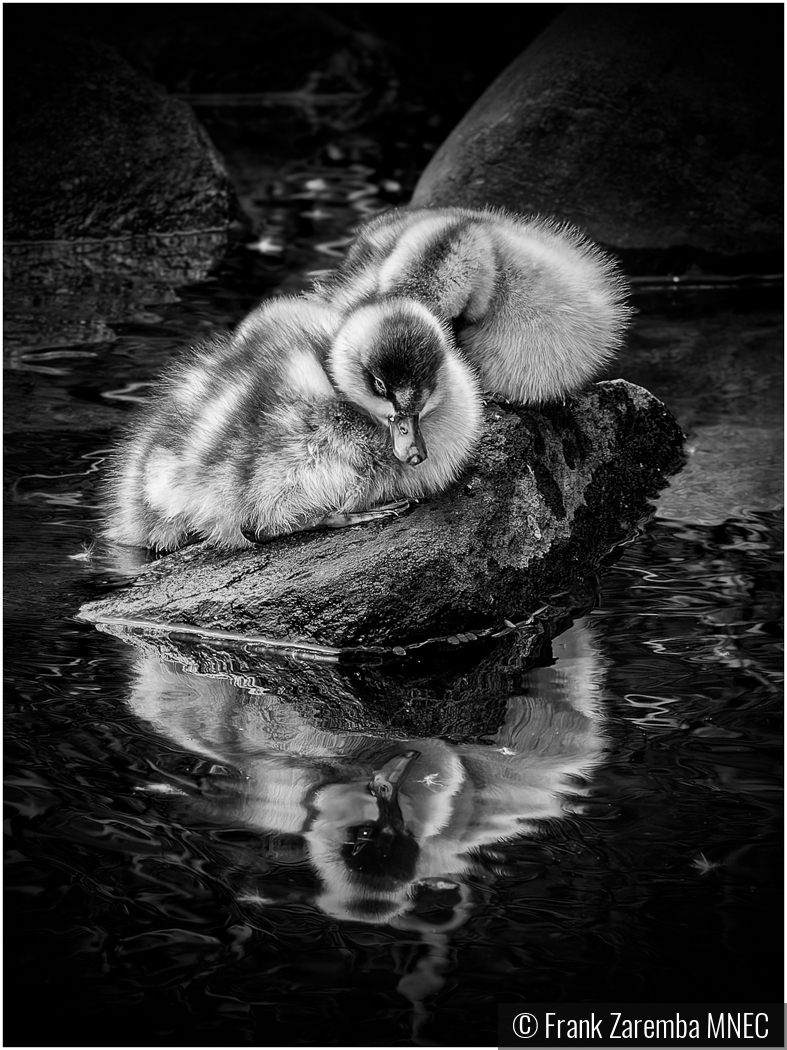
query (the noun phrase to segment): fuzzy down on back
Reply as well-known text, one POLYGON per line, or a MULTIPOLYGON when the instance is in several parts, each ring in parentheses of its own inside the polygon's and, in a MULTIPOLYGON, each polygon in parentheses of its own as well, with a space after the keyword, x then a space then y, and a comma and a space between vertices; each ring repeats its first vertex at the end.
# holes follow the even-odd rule
POLYGON ((392 456, 387 432, 337 390, 324 367, 340 317, 331 307, 311 297, 273 299, 250 314, 231 335, 218 337, 191 352, 162 378, 160 391, 142 411, 115 454, 107 492, 106 538, 119 543, 165 551, 201 537, 227 549, 250 546, 243 529, 270 537, 313 525, 333 511, 361 511, 388 500, 430 495, 453 481, 469 457, 480 425, 480 400, 475 434, 455 462, 440 461, 436 428, 446 425, 445 412, 424 421, 424 432, 433 442, 436 454, 416 469, 400 463, 392 456))
POLYGON ((518 402, 556 400, 579 388, 599 372, 619 348, 630 316, 627 286, 615 262, 575 228, 546 218, 520 216, 493 209, 482 211, 460 208, 418 208, 382 213, 361 228, 342 266, 318 290, 341 309, 350 309, 359 301, 396 296, 412 297, 453 325, 460 349, 479 374, 483 388, 518 402))

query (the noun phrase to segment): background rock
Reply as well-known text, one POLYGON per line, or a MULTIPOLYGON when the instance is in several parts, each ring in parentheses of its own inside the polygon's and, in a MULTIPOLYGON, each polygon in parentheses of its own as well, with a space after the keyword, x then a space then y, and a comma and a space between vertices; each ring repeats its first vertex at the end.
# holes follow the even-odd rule
POLYGON ((188 105, 170 97, 105 44, 65 32, 21 33, 19 11, 9 18, 5 65, 11 103, 7 109, 4 196, 4 275, 6 282, 6 349, 27 351, 32 343, 52 347, 84 342, 107 343, 116 338, 112 325, 142 311, 144 304, 173 302, 173 287, 202 280, 225 254, 237 204, 223 162, 188 105))
POLYGON ((598 384, 586 393, 540 409, 491 405, 477 462, 460 485, 390 524, 290 537, 255 550, 219 554, 205 543, 161 559, 135 580, 133 587, 82 607, 80 617, 93 621, 121 619, 253 633, 275 640, 344 648, 373 645, 401 645, 440 635, 476 630, 530 613, 560 592, 570 591, 595 570, 614 545, 631 536, 649 508, 648 500, 681 461, 682 433, 665 407, 643 389, 621 381, 598 384))
POLYGON ((385 4, 296 4, 112 5, 50 6, 45 27, 35 24, 25 4, 8 9, 5 20, 7 49, 43 33, 56 40, 65 35, 109 44, 140 73, 191 104, 227 164, 240 197, 247 178, 254 178, 258 197, 263 171, 274 182, 282 168, 301 158, 313 164, 318 156, 330 165, 350 154, 362 164, 376 163, 389 173, 406 163, 407 194, 437 146, 484 89, 561 8, 556 4, 533 4, 522 10, 496 4, 479 18, 476 7, 459 5, 451 11, 451 36, 474 43, 468 61, 457 62, 453 47, 446 46, 446 13, 439 5, 424 5, 412 10, 385 4))
POLYGON ((757 309, 756 300, 745 308, 732 309, 736 296, 728 290, 711 300, 707 292, 696 302, 678 297, 667 314, 639 313, 617 360, 609 367, 608 375, 620 375, 647 389, 667 405, 687 434, 687 464, 658 498, 659 518, 714 524, 723 522, 731 516, 773 510, 784 503, 784 387, 784 334, 781 314, 757 309))
POLYGON ((683 272, 694 264, 733 273, 756 267, 781 271, 782 195, 782 10, 774 5, 592 5, 570 5, 492 84, 442 145, 419 181, 413 200, 417 205, 498 205, 522 212, 543 212, 574 222, 622 257, 628 272, 683 272))
POLYGON ((4 229, 7 241, 115 238, 126 235, 226 229, 231 218, 232 194, 221 160, 189 108, 134 71, 111 47, 86 39, 66 36, 56 39, 34 39, 9 50, 6 72, 12 86, 12 105, 8 106, 6 136, 13 147, 6 156, 4 229))

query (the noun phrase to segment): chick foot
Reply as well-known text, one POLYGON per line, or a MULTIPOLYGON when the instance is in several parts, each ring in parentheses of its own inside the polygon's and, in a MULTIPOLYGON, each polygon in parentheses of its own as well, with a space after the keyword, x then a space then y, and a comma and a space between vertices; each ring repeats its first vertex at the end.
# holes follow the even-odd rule
POLYGON ((288 535, 309 531, 343 528, 392 517, 397 517, 418 501, 412 500, 402 500, 378 506, 362 512, 346 512, 338 511, 332 512, 317 520, 271 532, 256 531, 249 525, 240 530, 245 538, 254 544, 265 544, 288 535))
POLYGON ((396 517, 408 510, 414 501, 402 500, 378 506, 362 512, 345 512, 337 511, 329 514, 315 527, 330 528, 342 528, 391 517, 396 517))

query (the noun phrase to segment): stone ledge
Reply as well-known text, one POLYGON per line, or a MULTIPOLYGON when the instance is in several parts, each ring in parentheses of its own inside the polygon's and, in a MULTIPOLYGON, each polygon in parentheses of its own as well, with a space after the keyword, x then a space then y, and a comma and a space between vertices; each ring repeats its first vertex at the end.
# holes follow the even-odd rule
POLYGON ((488 404, 485 431, 474 467, 449 491, 391 522, 338 531, 295 535, 253 550, 226 553, 203 543, 159 559, 137 577, 133 585, 83 607, 79 617, 91 621, 177 625, 264 636, 279 645, 323 646, 341 650, 363 647, 401 647, 434 637, 489 630, 527 617, 546 602, 593 574, 615 546, 630 538, 650 512, 650 500, 682 462, 683 433, 664 405, 642 388, 619 380, 597 384, 583 394, 541 408, 488 404))

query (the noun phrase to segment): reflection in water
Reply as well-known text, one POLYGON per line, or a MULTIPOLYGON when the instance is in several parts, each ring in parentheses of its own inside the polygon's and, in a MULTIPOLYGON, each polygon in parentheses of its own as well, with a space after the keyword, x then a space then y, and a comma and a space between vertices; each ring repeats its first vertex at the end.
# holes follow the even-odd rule
MULTIPOLYGON (((491 1045, 498 1001, 674 1002, 687 987, 704 1002, 779 993, 767 949, 779 948, 781 828, 780 517, 729 523, 715 530, 656 524, 608 570, 589 631, 583 623, 553 641, 555 665, 523 671, 516 660, 467 665, 479 643, 453 648, 444 679, 366 668, 254 661, 252 653, 199 652, 200 675, 188 675, 67 617, 106 583, 92 561, 76 560, 85 508, 46 507, 36 500, 15 505, 17 525, 10 535, 6 713, 11 944, 20 987, 44 981, 67 1034, 88 1045, 111 1045, 117 1031, 132 1031, 136 1045, 405 1045, 410 1038, 447 1045, 491 1045), (313 855, 317 810, 337 787, 380 810, 367 785, 393 758, 418 749, 436 768, 407 768, 398 790, 399 807, 434 814, 427 773, 460 768, 462 789, 430 785, 448 820, 417 855, 415 876, 384 895, 363 891, 385 915, 347 922, 347 870, 331 885, 313 855), (130 704, 127 654, 137 656, 130 704), (285 770, 300 793, 293 799, 281 784, 285 770), (527 751, 521 763, 494 748, 527 751), (574 777, 580 767, 592 773, 592 783, 574 777), (554 735, 568 724, 575 740, 554 735), (435 857, 434 878, 423 869, 435 857)), ((24 473, 74 473, 90 503, 93 475, 78 477, 84 447, 76 442, 34 460, 25 446, 24 473)))
MULTIPOLYGON (((584 778, 601 762, 604 744, 599 703, 601 674, 590 622, 582 619, 561 637, 561 659, 557 665, 535 669, 527 677, 527 691, 506 696, 502 724, 481 742, 454 742, 436 737, 375 736, 320 727, 284 699, 225 678, 196 675, 150 653, 136 653, 129 705, 175 744, 213 762, 214 773, 200 781, 172 780, 147 787, 186 797, 193 816, 224 826, 241 826, 287 844, 287 853, 307 860, 320 880, 312 901, 331 918, 387 925, 420 933, 428 950, 401 978, 397 990, 414 1004, 416 1030, 428 1016, 422 1003, 442 987, 450 962, 450 932, 464 923, 474 908, 467 879, 475 873, 479 849, 537 832, 539 820, 558 819, 575 809, 587 788, 584 778)), ((249 885, 239 899, 263 908, 271 901, 249 885)))
POLYGON ((240 824, 260 832, 302 836, 306 856, 319 874, 323 887, 315 902, 331 916, 387 923, 407 913, 423 886, 452 885, 471 869, 473 850, 534 831, 536 821, 564 815, 567 795, 580 792, 576 779, 600 763, 603 741, 598 708, 599 672, 589 624, 582 620, 561 637, 567 652, 560 665, 531 671, 529 693, 507 697, 503 725, 482 743, 454 743, 434 737, 389 739, 319 728, 275 695, 259 696, 227 679, 198 676, 149 654, 138 655, 129 702, 134 711, 180 746, 239 772, 240 779, 223 777, 218 792, 207 784, 195 802, 203 816, 222 824, 240 824))
POLYGON ((12 368, 35 369, 40 358, 32 348, 66 347, 75 344, 104 343, 116 339, 115 325, 141 313, 141 304, 174 302, 176 287, 203 279, 227 251, 228 233, 223 229, 76 240, 9 242, 3 248, 8 279, 7 315, 4 331, 12 368))

